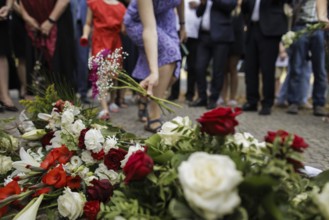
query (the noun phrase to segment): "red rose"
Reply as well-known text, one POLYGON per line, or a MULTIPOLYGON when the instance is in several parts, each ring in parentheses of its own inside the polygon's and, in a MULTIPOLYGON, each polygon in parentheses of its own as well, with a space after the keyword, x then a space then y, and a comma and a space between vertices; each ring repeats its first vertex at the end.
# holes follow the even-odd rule
POLYGON ((91 156, 96 160, 102 160, 104 158, 105 154, 103 148, 101 151, 97 153, 91 152, 91 156))
POLYGON ((221 107, 212 110, 205 113, 198 119, 197 120, 201 125, 201 131, 206 133, 210 135, 225 135, 229 134, 234 133, 235 129, 234 128, 238 125, 238 121, 234 118, 241 113, 241 109, 239 108, 227 108, 221 107))
POLYGON ((69 176, 68 175, 66 179, 67 185, 70 189, 79 189, 81 186, 81 181, 82 181, 80 177, 81 176, 74 176, 76 177, 69 176))
POLYGON ((62 112, 64 108, 65 104, 65 102, 64 101, 60 99, 61 100, 59 100, 55 103, 54 108, 56 108, 57 113, 58 112, 62 112))
POLYGON ((153 162, 152 158, 148 156, 145 152, 140 150, 132 154, 129 158, 126 164, 123 169, 124 172, 126 176, 124 181, 127 185, 130 181, 141 180, 146 177, 149 173, 153 171, 153 162))
POLYGON ((113 187, 110 182, 109 180, 105 179, 99 180, 95 179, 91 181, 91 184, 94 186, 89 186, 87 189, 87 195, 89 200, 95 200, 103 202, 106 202, 113 194, 113 187))
POLYGON ((81 130, 79 138, 78 147, 81 149, 86 149, 85 142, 84 144, 85 140, 85 136, 88 130, 89 132, 90 128, 86 128, 86 129, 81 130))
POLYGON ((65 145, 60 146, 62 147, 52 149, 48 154, 40 165, 40 167, 46 169, 50 169, 48 168, 57 164, 57 163, 64 164, 68 162, 73 155, 73 152, 68 149, 65 145))
POLYGON ((53 186, 56 188, 61 188, 66 186, 67 184, 66 178, 67 180, 66 174, 62 166, 61 165, 53 169, 44 175, 41 181, 47 185, 53 186))
POLYGON ((84 208, 84 214, 87 218, 89 220, 95 220, 97 219, 97 215, 100 210, 100 202, 98 201, 87 201, 85 204, 83 210, 84 208))
POLYGON ((116 171, 120 169, 121 162, 124 158, 127 153, 128 152, 120 148, 116 149, 112 148, 105 157, 104 159, 104 163, 109 170, 111 170, 111 169, 116 171))
POLYGON ((80 45, 83 47, 87 47, 89 43, 88 39, 86 38, 80 38, 80 45))
MULTIPOLYGON (((0 189, 0 201, 7 198, 8 197, 14 195, 19 194, 21 193, 21 189, 17 182, 18 181, 12 181, 5 186, 1 188, 0 189)), ((8 209, 8 205, 4 206, 5 207, 0 208, 0 218, 6 213, 8 209)))
POLYGON ((54 133, 52 130, 50 133, 49 131, 46 135, 45 134, 41 140, 42 146, 45 147, 48 145, 51 145, 50 141, 52 141, 50 140, 54 137, 54 133))
POLYGON ((269 131, 267 135, 266 137, 265 135, 265 141, 269 143, 273 143, 276 138, 279 138, 280 144, 284 144, 287 140, 290 135, 293 135, 293 140, 291 145, 290 145, 295 151, 302 152, 308 147, 308 145, 304 140, 304 139, 299 136, 294 134, 290 134, 287 132, 283 130, 279 130, 275 132, 269 131))

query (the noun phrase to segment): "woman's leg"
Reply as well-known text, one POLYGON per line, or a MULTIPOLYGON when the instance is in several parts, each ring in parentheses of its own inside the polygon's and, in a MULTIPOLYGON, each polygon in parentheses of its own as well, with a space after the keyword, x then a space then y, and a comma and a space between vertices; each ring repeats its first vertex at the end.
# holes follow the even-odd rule
POLYGON ((9 95, 9 75, 8 77, 9 71, 9 67, 7 58, 4 56, 0 56, 0 96, 0 101, 1 101, 7 106, 14 106, 13 102, 9 95))
POLYGON ((17 70, 20 83, 20 93, 19 95, 23 98, 25 98, 27 91, 27 85, 26 68, 25 59, 19 58, 19 60, 17 70))
MULTIPOLYGON (((160 98, 164 98, 164 96, 169 84, 176 65, 175 63, 171 63, 163 66, 159 68, 159 83, 153 90, 153 95, 160 98)), ((151 101, 149 105, 149 121, 155 120, 161 118, 161 110, 160 108, 155 102, 151 101)), ((158 128, 157 127, 161 126, 160 122, 150 123, 149 126, 152 129, 158 128)))

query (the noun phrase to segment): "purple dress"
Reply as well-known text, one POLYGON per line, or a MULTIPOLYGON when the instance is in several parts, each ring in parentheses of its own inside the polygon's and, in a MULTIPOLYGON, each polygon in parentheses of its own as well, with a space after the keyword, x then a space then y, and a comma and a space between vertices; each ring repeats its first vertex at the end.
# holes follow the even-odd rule
MULTIPOLYGON (((179 45, 179 40, 177 31, 176 26, 176 17, 174 9, 180 2, 180 0, 153 0, 154 11, 156 19, 157 26, 158 40, 158 63, 159 67, 171 63, 176 62, 176 68, 174 73, 177 78, 179 75, 181 59, 181 55, 179 45)), ((142 36, 143 28, 139 15, 138 11, 137 0, 132 0, 126 12, 124 19, 124 23, 126 26, 126 30, 128 35, 132 40, 139 48, 139 55, 137 63, 135 68, 132 74, 135 78, 139 79, 143 79, 147 77, 150 72, 144 48, 142 36)))

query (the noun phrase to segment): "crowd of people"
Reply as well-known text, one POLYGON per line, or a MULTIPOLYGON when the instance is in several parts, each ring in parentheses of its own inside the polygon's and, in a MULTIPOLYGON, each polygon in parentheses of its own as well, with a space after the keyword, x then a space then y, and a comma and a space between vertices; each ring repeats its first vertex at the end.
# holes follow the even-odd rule
MULTIPOLYGON (((280 0, 165 0, 0 0, 0 111, 18 111, 9 95, 10 64, 14 56, 17 75, 20 83, 19 90, 20 98, 30 98, 28 86, 33 83, 32 73, 36 73, 36 65, 41 63, 54 82, 67 82, 73 87, 83 103, 89 104, 88 89, 88 57, 96 54, 104 48, 112 50, 121 47, 130 54, 124 62, 124 67, 151 95, 172 100, 179 99, 179 74, 182 67, 187 70, 187 90, 185 96, 186 101, 191 108, 203 106, 210 110, 220 105, 237 106, 238 72, 238 63, 243 62, 243 69, 246 87, 246 101, 242 106, 243 111, 258 111, 259 115, 271 115, 273 105, 287 105, 287 114, 298 114, 299 109, 309 103, 309 96, 311 88, 313 115, 318 116, 327 116, 325 108, 328 82, 328 69, 326 69, 325 30, 318 30, 297 40, 290 48, 284 48, 281 43, 281 38, 288 30, 297 31, 320 21, 329 23, 326 10, 318 5, 325 4, 320 0, 302 0, 298 1, 280 0), (286 71, 286 76, 282 86, 279 81, 282 70, 286 71), (187 56, 185 66, 181 65, 183 56, 187 56), (313 82, 311 86, 310 77, 313 73, 313 82), (208 79, 209 66, 211 75, 208 79)), ((161 126, 161 109, 154 102, 150 102, 146 97, 138 97, 138 118, 145 123, 145 129, 155 133, 161 126)), ((126 107, 124 100, 124 91, 117 93, 111 92, 108 99, 100 100, 101 106, 100 119, 110 119, 110 112, 118 112, 121 107, 126 107)))

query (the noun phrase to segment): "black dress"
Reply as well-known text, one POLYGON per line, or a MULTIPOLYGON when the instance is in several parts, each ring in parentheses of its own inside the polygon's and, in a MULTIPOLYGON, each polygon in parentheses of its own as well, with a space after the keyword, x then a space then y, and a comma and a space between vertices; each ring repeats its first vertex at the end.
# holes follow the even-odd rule
MULTIPOLYGON (((6 21, 0 21, 0 56, 8 56, 8 55, 10 52, 10 47, 9 30, 9 25, 8 20, 4 20, 6 21)), ((0 8, 1 8, 6 5, 6 0, 0 0, 0 8)))
POLYGON ((240 13, 239 15, 233 16, 232 15, 232 20, 234 32, 234 36, 235 40, 234 41, 231 45, 230 47, 229 54, 231 56, 238 56, 243 57, 243 56, 245 52, 244 47, 244 23, 242 14, 240 13))

